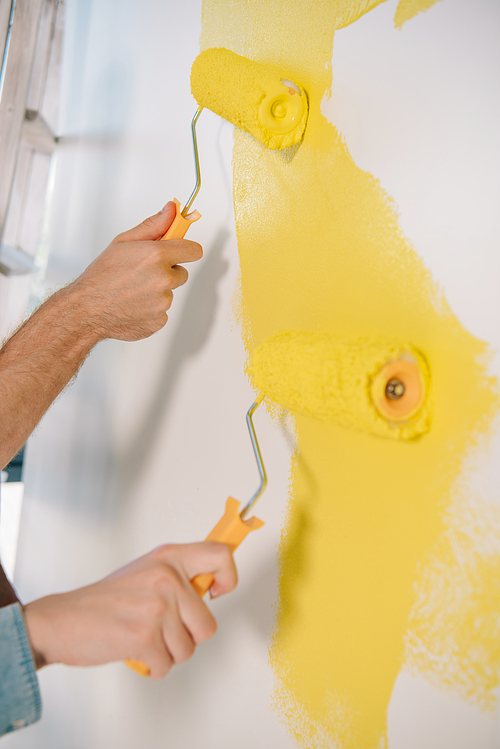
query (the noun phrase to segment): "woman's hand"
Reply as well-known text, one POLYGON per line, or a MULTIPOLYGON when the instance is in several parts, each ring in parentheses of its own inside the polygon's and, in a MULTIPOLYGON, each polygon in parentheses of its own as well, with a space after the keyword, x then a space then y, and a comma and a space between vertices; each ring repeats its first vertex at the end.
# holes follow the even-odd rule
POLYGON ((190 658, 198 645, 213 636, 216 630, 216 621, 206 605, 195 591, 189 580, 202 573, 212 573, 215 579, 211 589, 212 598, 230 592, 237 585, 237 574, 229 547, 220 543, 204 542, 184 545, 165 545, 140 558, 97 583, 68 593, 47 596, 24 606, 26 625, 38 668, 53 663, 81 666, 91 666, 128 659, 142 661, 148 665, 153 679, 163 678, 174 665, 190 658))

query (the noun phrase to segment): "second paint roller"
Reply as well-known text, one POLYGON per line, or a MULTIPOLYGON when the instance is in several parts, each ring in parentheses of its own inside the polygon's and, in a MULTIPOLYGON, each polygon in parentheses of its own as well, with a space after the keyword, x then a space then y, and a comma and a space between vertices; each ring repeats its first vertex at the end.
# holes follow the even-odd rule
POLYGON ((393 341, 380 337, 368 337, 355 340, 343 340, 325 332, 284 331, 263 341, 254 351, 249 369, 253 385, 263 394, 284 408, 344 427, 383 437, 406 441, 418 438, 430 429, 432 415, 430 392, 431 378, 428 363, 421 352, 409 343, 393 341))

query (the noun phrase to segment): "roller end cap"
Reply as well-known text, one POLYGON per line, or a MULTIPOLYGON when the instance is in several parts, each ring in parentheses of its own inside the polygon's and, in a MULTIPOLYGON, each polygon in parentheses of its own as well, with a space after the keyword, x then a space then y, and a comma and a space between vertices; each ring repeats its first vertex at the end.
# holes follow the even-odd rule
POLYGON ((389 421, 397 423, 407 421, 414 417, 420 410, 425 402, 426 392, 425 380, 418 366, 415 362, 404 359, 400 359, 389 362, 383 366, 373 379, 371 387, 371 394, 374 405, 381 416, 389 421))

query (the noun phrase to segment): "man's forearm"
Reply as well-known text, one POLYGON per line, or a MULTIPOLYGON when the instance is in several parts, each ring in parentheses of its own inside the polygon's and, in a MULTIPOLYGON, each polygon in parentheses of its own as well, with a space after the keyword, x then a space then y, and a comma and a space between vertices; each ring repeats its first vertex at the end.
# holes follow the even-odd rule
POLYGON ((87 316, 80 289, 70 285, 51 296, 0 350, 0 467, 6 466, 19 450, 53 401, 76 373, 89 352, 99 339, 92 329, 92 325, 87 316))
POLYGON ((76 281, 53 295, 40 308, 0 350, 0 467, 4 467, 19 450, 52 402, 75 374, 89 352, 98 341, 107 338, 129 341, 145 338, 160 330, 167 323, 167 313, 172 301, 172 291, 186 282, 188 273, 180 263, 197 261, 202 255, 202 248, 197 243, 182 239, 161 240, 175 218, 176 206, 170 201, 164 209, 132 229, 117 236, 76 281))

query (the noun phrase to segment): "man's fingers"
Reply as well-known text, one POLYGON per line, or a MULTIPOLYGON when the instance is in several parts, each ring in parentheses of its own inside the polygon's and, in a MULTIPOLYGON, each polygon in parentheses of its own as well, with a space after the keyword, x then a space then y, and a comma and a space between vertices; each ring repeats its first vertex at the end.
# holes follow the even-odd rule
POLYGON ((162 249, 166 264, 170 266, 174 266, 180 263, 193 262, 200 260, 203 255, 203 251, 202 246, 198 243, 190 240, 182 239, 173 239, 158 243, 162 249))
POLYGON ((175 204, 170 200, 160 212, 146 219, 135 227, 118 235, 114 241, 120 243, 132 241, 139 241, 156 240, 160 238, 165 234, 175 218, 175 204))
POLYGON ((187 282, 188 278, 188 272, 183 266, 179 265, 174 265, 170 270, 168 276, 168 285, 169 289, 173 290, 183 285, 187 282))

